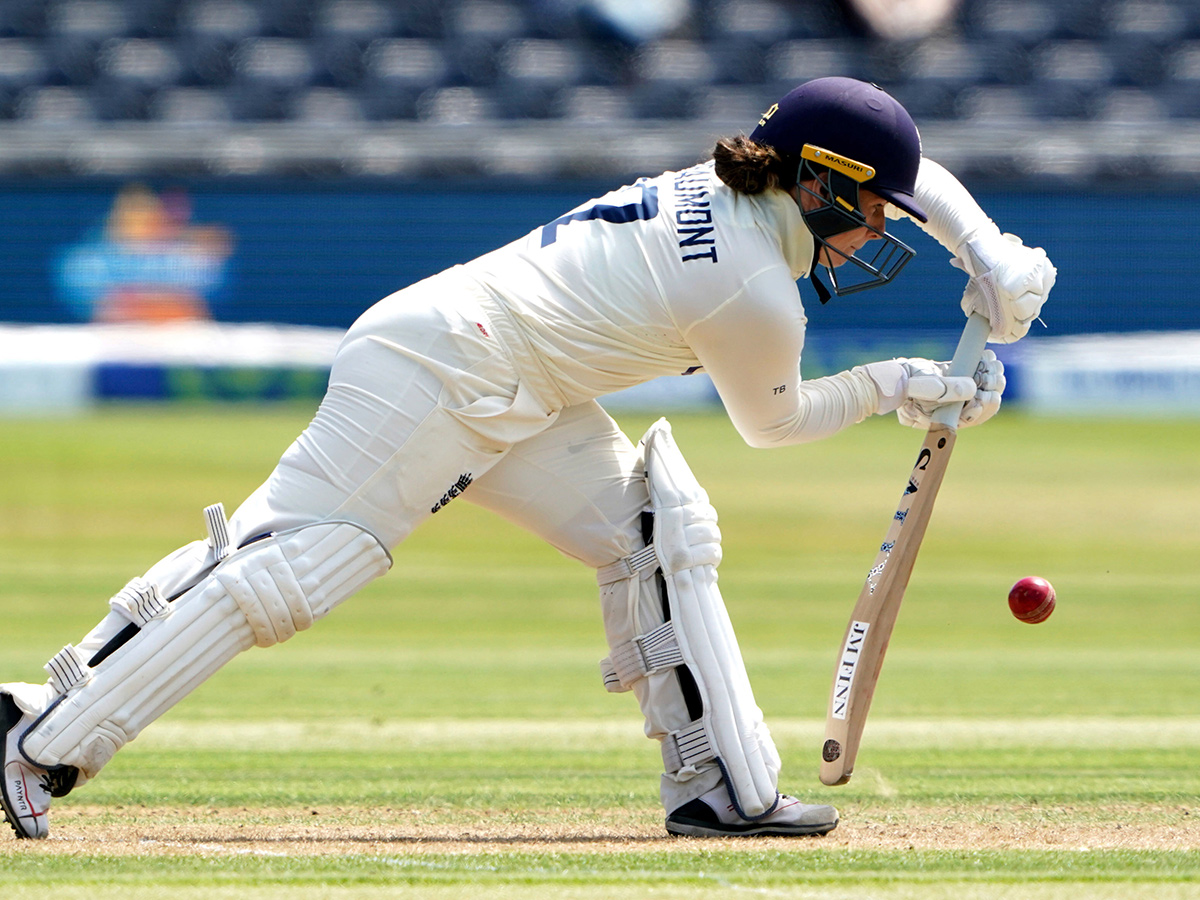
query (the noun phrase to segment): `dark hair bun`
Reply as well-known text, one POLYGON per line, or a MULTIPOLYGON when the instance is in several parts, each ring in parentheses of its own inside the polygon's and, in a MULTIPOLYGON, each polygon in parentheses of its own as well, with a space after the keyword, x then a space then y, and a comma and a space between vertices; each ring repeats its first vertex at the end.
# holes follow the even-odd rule
POLYGON ((716 174, 721 181, 735 191, 749 195, 758 194, 772 188, 789 188, 795 181, 794 167, 770 146, 752 141, 745 134, 732 137, 719 139, 713 151, 716 174))

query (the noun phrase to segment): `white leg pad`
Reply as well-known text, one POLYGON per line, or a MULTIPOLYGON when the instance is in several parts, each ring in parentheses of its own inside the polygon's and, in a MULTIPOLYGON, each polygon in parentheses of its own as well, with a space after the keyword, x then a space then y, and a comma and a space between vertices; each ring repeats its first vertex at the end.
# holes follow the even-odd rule
POLYGON ((164 613, 148 619, 138 634, 112 656, 86 672, 22 737, 21 752, 32 762, 47 768, 59 765, 77 766, 88 779, 94 776, 120 748, 239 653, 255 645, 265 646, 284 641, 328 613, 331 609, 390 567, 390 555, 374 537, 349 523, 322 523, 265 538, 233 553, 208 576, 169 605, 164 613))
MULTIPOLYGON (((601 664, 609 690, 634 689, 647 716, 648 733, 663 732, 663 757, 668 778, 683 783, 719 767, 738 812, 746 819, 764 816, 775 808, 780 760, 754 697, 732 626, 718 587, 716 568, 722 556, 716 514, 675 443, 667 420, 658 420, 641 440, 654 519, 652 561, 644 550, 599 571, 601 586, 625 581, 644 599, 628 606, 644 629, 631 640, 614 640, 612 657, 601 664), (680 723, 680 701, 664 690, 638 690, 639 686, 664 669, 682 664, 687 667, 704 704, 701 718, 680 723), (647 624, 646 591, 655 583, 645 576, 653 565, 661 571, 668 596, 670 619, 647 624)), ((630 628, 608 621, 621 615, 609 608, 605 617, 611 639, 630 628)))
POLYGON ((349 523, 325 523, 294 530, 245 548, 256 552, 234 554, 213 572, 213 576, 237 602, 253 630, 256 644, 265 647, 287 640, 325 616, 337 605, 390 567, 391 561, 385 549, 372 535, 349 523))

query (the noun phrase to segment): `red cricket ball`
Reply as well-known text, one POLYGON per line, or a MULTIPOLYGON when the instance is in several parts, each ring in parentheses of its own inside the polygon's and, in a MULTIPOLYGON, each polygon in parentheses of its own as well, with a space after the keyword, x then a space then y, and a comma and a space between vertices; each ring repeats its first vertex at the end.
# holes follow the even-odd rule
POLYGON ((1021 579, 1013 585, 1008 596, 1008 604, 1013 614, 1018 620, 1031 624, 1037 624, 1045 621, 1055 609, 1056 597, 1053 586, 1045 579, 1037 576, 1030 576, 1021 579))

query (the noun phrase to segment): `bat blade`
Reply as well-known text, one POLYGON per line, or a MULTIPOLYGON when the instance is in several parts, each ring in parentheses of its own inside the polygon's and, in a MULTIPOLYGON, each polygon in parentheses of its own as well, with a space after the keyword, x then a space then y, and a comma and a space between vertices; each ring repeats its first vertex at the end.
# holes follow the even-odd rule
MULTIPOLYGON (((825 785, 845 784, 851 777, 868 713, 898 612, 956 440, 956 430, 961 404, 949 404, 936 410, 896 511, 851 614, 835 668, 828 706, 819 778, 825 785)), ((990 328, 987 319, 977 314, 970 315, 947 374, 964 376, 974 372, 983 354, 990 328)))
POLYGON ((819 780, 828 786, 846 783, 851 775, 873 694, 896 619, 956 438, 954 429, 934 424, 928 432, 892 520, 852 612, 838 658, 829 700, 819 780))

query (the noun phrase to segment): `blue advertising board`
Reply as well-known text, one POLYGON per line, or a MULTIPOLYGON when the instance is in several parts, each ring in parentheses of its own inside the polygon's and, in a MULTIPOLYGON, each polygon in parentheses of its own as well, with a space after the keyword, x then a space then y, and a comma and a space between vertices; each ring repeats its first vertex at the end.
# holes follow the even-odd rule
MULTIPOLYGON (((148 308, 200 312, 223 322, 264 322, 345 327, 367 306, 390 292, 518 237, 611 187, 602 183, 451 183, 214 181, 145 183, 84 180, 0 184, 0 322, 69 323, 117 317, 148 308), (119 225, 120 208, 132 195, 153 207, 157 197, 159 222, 119 225)), ((1200 242, 1195 199, 1189 193, 1141 192, 1133 203, 1128 193, 973 185, 984 207, 1002 227, 1047 248, 1060 271, 1059 282, 1044 315, 1046 336, 1156 329, 1200 329, 1200 305, 1194 297, 1190 245, 1200 242)), ((821 305, 804 282, 800 283, 813 332, 847 329, 959 330, 962 274, 948 265, 948 253, 904 221, 892 227, 919 252, 895 284, 821 305)))

